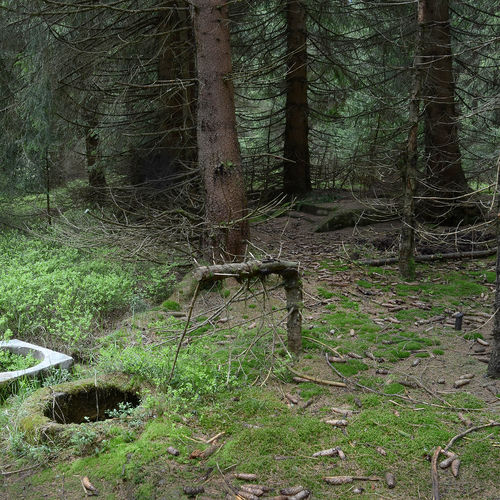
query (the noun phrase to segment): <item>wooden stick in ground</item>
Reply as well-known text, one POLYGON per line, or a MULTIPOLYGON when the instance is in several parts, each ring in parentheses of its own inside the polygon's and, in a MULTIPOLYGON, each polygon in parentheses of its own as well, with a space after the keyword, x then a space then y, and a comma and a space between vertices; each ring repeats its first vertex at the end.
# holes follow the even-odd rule
POLYGON ((198 294, 200 287, 200 283, 198 282, 193 296, 188 314, 187 320, 185 325, 184 330, 179 340, 176 352, 172 366, 171 372, 168 379, 167 384, 169 384, 173 376, 176 364, 181 347, 189 326, 192 314, 194 307, 198 294))
POLYGON ((284 287, 286 294, 286 306, 288 311, 287 326, 287 331, 288 349, 295 354, 299 354, 302 350, 302 318, 303 296, 299 273, 297 269, 291 269, 281 273, 284 280, 284 287))
POLYGON ((437 461, 442 447, 438 446, 435 451, 432 458, 431 465, 432 492, 432 500, 440 500, 439 487, 439 479, 437 467, 437 461))

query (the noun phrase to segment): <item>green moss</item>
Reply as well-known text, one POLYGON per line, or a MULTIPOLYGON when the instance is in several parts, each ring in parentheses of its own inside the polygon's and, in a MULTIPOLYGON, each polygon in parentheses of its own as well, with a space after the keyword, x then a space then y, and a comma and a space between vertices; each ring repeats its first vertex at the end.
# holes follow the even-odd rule
POLYGON ((300 395, 305 401, 313 397, 324 395, 329 393, 328 389, 322 386, 316 384, 310 383, 305 383, 300 385, 300 395))
POLYGON ((181 306, 178 302, 171 300, 165 300, 162 304, 162 308, 166 311, 175 311, 177 312, 181 310, 181 306))
POLYGON ((340 272, 349 270, 349 266, 342 261, 340 260, 323 260, 321 263, 321 268, 323 269, 327 269, 332 272, 340 272))
POLYGON ((398 320, 403 321, 408 321, 413 322, 419 319, 426 319, 443 313, 446 307, 442 306, 436 306, 428 310, 423 310, 419 308, 413 308, 397 311, 394 315, 398 320))
POLYGON ((483 339, 484 338, 482 334, 478 332, 473 332, 475 333, 468 333, 464 334, 463 338, 467 340, 483 339))
POLYGON ((354 375, 369 368, 366 364, 361 361, 356 359, 352 359, 344 363, 336 365, 336 369, 344 376, 346 377, 354 375))
POLYGON ((417 284, 399 284, 394 288, 398 296, 405 296, 419 294, 428 296, 439 299, 467 298, 479 295, 488 291, 486 287, 475 282, 465 278, 462 273, 450 273, 442 277, 444 283, 436 282, 421 282, 417 284))
POLYGON ((415 353, 415 357, 420 358, 426 358, 430 357, 430 354, 427 352, 422 352, 418 353, 415 353))
POLYGON ((322 287, 318 287, 317 290, 319 296, 325 299, 329 299, 333 297, 334 295, 334 293, 330 291, 329 291, 322 287))
POLYGON ((404 386, 398 383, 390 383, 384 387, 384 392, 388 393, 389 394, 396 394, 402 393, 406 392, 404 386))

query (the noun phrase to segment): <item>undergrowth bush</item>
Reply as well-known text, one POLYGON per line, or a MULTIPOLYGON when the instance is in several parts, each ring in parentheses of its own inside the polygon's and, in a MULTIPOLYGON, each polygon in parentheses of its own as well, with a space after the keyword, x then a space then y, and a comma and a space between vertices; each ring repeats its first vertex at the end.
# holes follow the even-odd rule
POLYGON ((39 363, 40 361, 35 359, 31 354, 25 356, 16 354, 6 350, 0 349, 0 372, 6 372, 10 371, 23 370, 31 367, 39 363))
POLYGON ((43 336, 73 344, 85 338, 91 331, 102 326, 104 321, 112 315, 129 309, 138 295, 150 301, 165 298, 174 280, 170 265, 156 267, 141 265, 127 264, 113 260, 111 252, 100 250, 86 252, 25 236, 13 231, 0 234, 0 335, 12 335, 24 339, 43 336))
POLYGON ((172 381, 168 383, 176 348, 176 346, 158 347, 150 349, 138 345, 129 347, 113 346, 101 348, 99 364, 101 369, 105 371, 120 371, 145 380, 163 390, 167 390, 184 399, 192 399, 197 397, 214 395, 224 389, 235 384, 236 380, 234 376, 227 376, 227 355, 221 352, 217 353, 202 345, 192 345, 185 348, 180 352, 172 381), (223 355, 226 359, 220 359, 223 355))

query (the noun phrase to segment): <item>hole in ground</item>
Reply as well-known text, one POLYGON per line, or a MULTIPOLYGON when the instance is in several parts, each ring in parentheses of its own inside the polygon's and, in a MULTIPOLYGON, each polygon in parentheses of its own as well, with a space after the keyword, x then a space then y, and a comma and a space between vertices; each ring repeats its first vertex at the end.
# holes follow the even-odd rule
POLYGON ((89 421, 102 421, 110 418, 108 412, 112 410, 119 410, 120 403, 128 403, 128 407, 136 407, 141 403, 138 395, 132 392, 124 391, 115 387, 90 387, 74 393, 56 393, 53 398, 49 407, 45 410, 44 415, 56 422, 62 424, 67 424, 74 423, 78 424, 89 421))

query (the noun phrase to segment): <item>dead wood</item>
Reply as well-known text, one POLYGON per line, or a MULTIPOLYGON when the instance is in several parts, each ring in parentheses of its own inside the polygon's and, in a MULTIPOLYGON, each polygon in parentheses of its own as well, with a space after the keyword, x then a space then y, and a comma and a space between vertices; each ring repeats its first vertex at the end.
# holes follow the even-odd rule
POLYGON ((246 500, 259 500, 259 497, 253 494, 243 490, 239 490, 237 493, 237 498, 240 498, 246 500))
POLYGON ((17 470, 11 471, 4 471, 0 472, 0 476, 5 477, 21 473, 29 471, 34 469, 40 466, 40 464, 35 464, 35 465, 25 468, 17 470))
POLYGON ((347 384, 340 382, 326 380, 314 377, 298 372, 290 367, 291 366, 286 365, 287 369, 296 376, 301 378, 321 385, 325 385, 337 387, 341 387, 346 388, 347 384))
POLYGON ((337 456, 339 453, 338 449, 335 447, 336 448, 332 448, 323 450, 316 452, 311 456, 313 457, 326 457, 337 456))
POLYGON ((327 424, 337 427, 344 427, 348 425, 348 421, 344 419, 331 419, 329 420, 328 420, 323 421, 327 424))
POLYGON ((83 476, 85 477, 81 478, 81 483, 85 493, 88 496, 98 496, 99 492, 98 492, 97 488, 94 487, 87 476, 83 476))
POLYGON ((372 476, 330 476, 328 477, 324 477, 324 481, 330 484, 335 485, 339 485, 344 484, 351 483, 356 480, 363 481, 381 481, 380 477, 372 476))
POLYGON ((192 486, 194 487, 188 486, 184 486, 183 489, 184 494, 189 497, 195 497, 205 492, 205 488, 202 486, 192 486))
POLYGON ((500 426, 500 422, 491 422, 488 424, 482 425, 480 426, 472 427, 461 433, 453 437, 448 443, 445 447, 444 450, 445 452, 449 450, 457 440, 463 437, 472 432, 480 430, 486 428, 500 426))
POLYGON ((293 354, 299 354, 302 349, 302 319, 303 297, 299 268, 299 264, 294 262, 271 260, 258 261, 254 260, 240 263, 232 263, 209 266, 203 266, 194 271, 193 275, 199 286, 233 277, 240 281, 256 277, 263 279, 271 274, 280 275, 283 279, 283 284, 286 294, 286 306, 288 313, 287 319, 288 347, 293 354))
POLYGON ((291 487, 281 489, 280 492, 283 495, 288 496, 292 496, 304 490, 305 488, 302 486, 299 485, 291 487))
POLYGON ((284 261, 271 260, 267 261, 249 261, 241 263, 234 263, 210 266, 203 266, 194 271, 193 275, 198 282, 211 282, 223 280, 229 277, 244 279, 261 276, 266 276, 270 274, 283 274, 289 272, 298 272, 299 267, 299 263, 284 261))
MULTIPOLYGON (((441 260, 466 259, 471 259, 491 256, 496 254, 497 250, 496 248, 492 249, 478 251, 458 252, 445 253, 443 254, 419 255, 415 256, 414 260, 417 262, 424 262, 441 260)), ((391 258, 370 259, 359 261, 357 264, 369 266, 382 266, 396 264, 399 262, 399 258, 395 257, 389 257, 391 258)))
POLYGON ((234 476, 234 478, 241 480, 250 481, 258 479, 256 474, 246 473, 235 473, 234 476))
POLYGON ((308 490, 302 490, 302 491, 292 496, 290 496, 289 495, 288 500, 303 500, 309 497, 310 493, 310 491, 308 490))
POLYGON ((396 482, 394 474, 387 472, 385 475, 385 480, 387 485, 389 489, 393 489, 395 487, 396 483, 396 482))
POLYGON ((452 454, 438 464, 441 469, 445 469, 448 468, 457 457, 455 454, 452 454))
POLYGON ((432 500, 440 500, 439 485, 439 479, 437 467, 437 461, 442 447, 438 446, 435 451, 432 458, 431 465, 432 492, 432 500))

